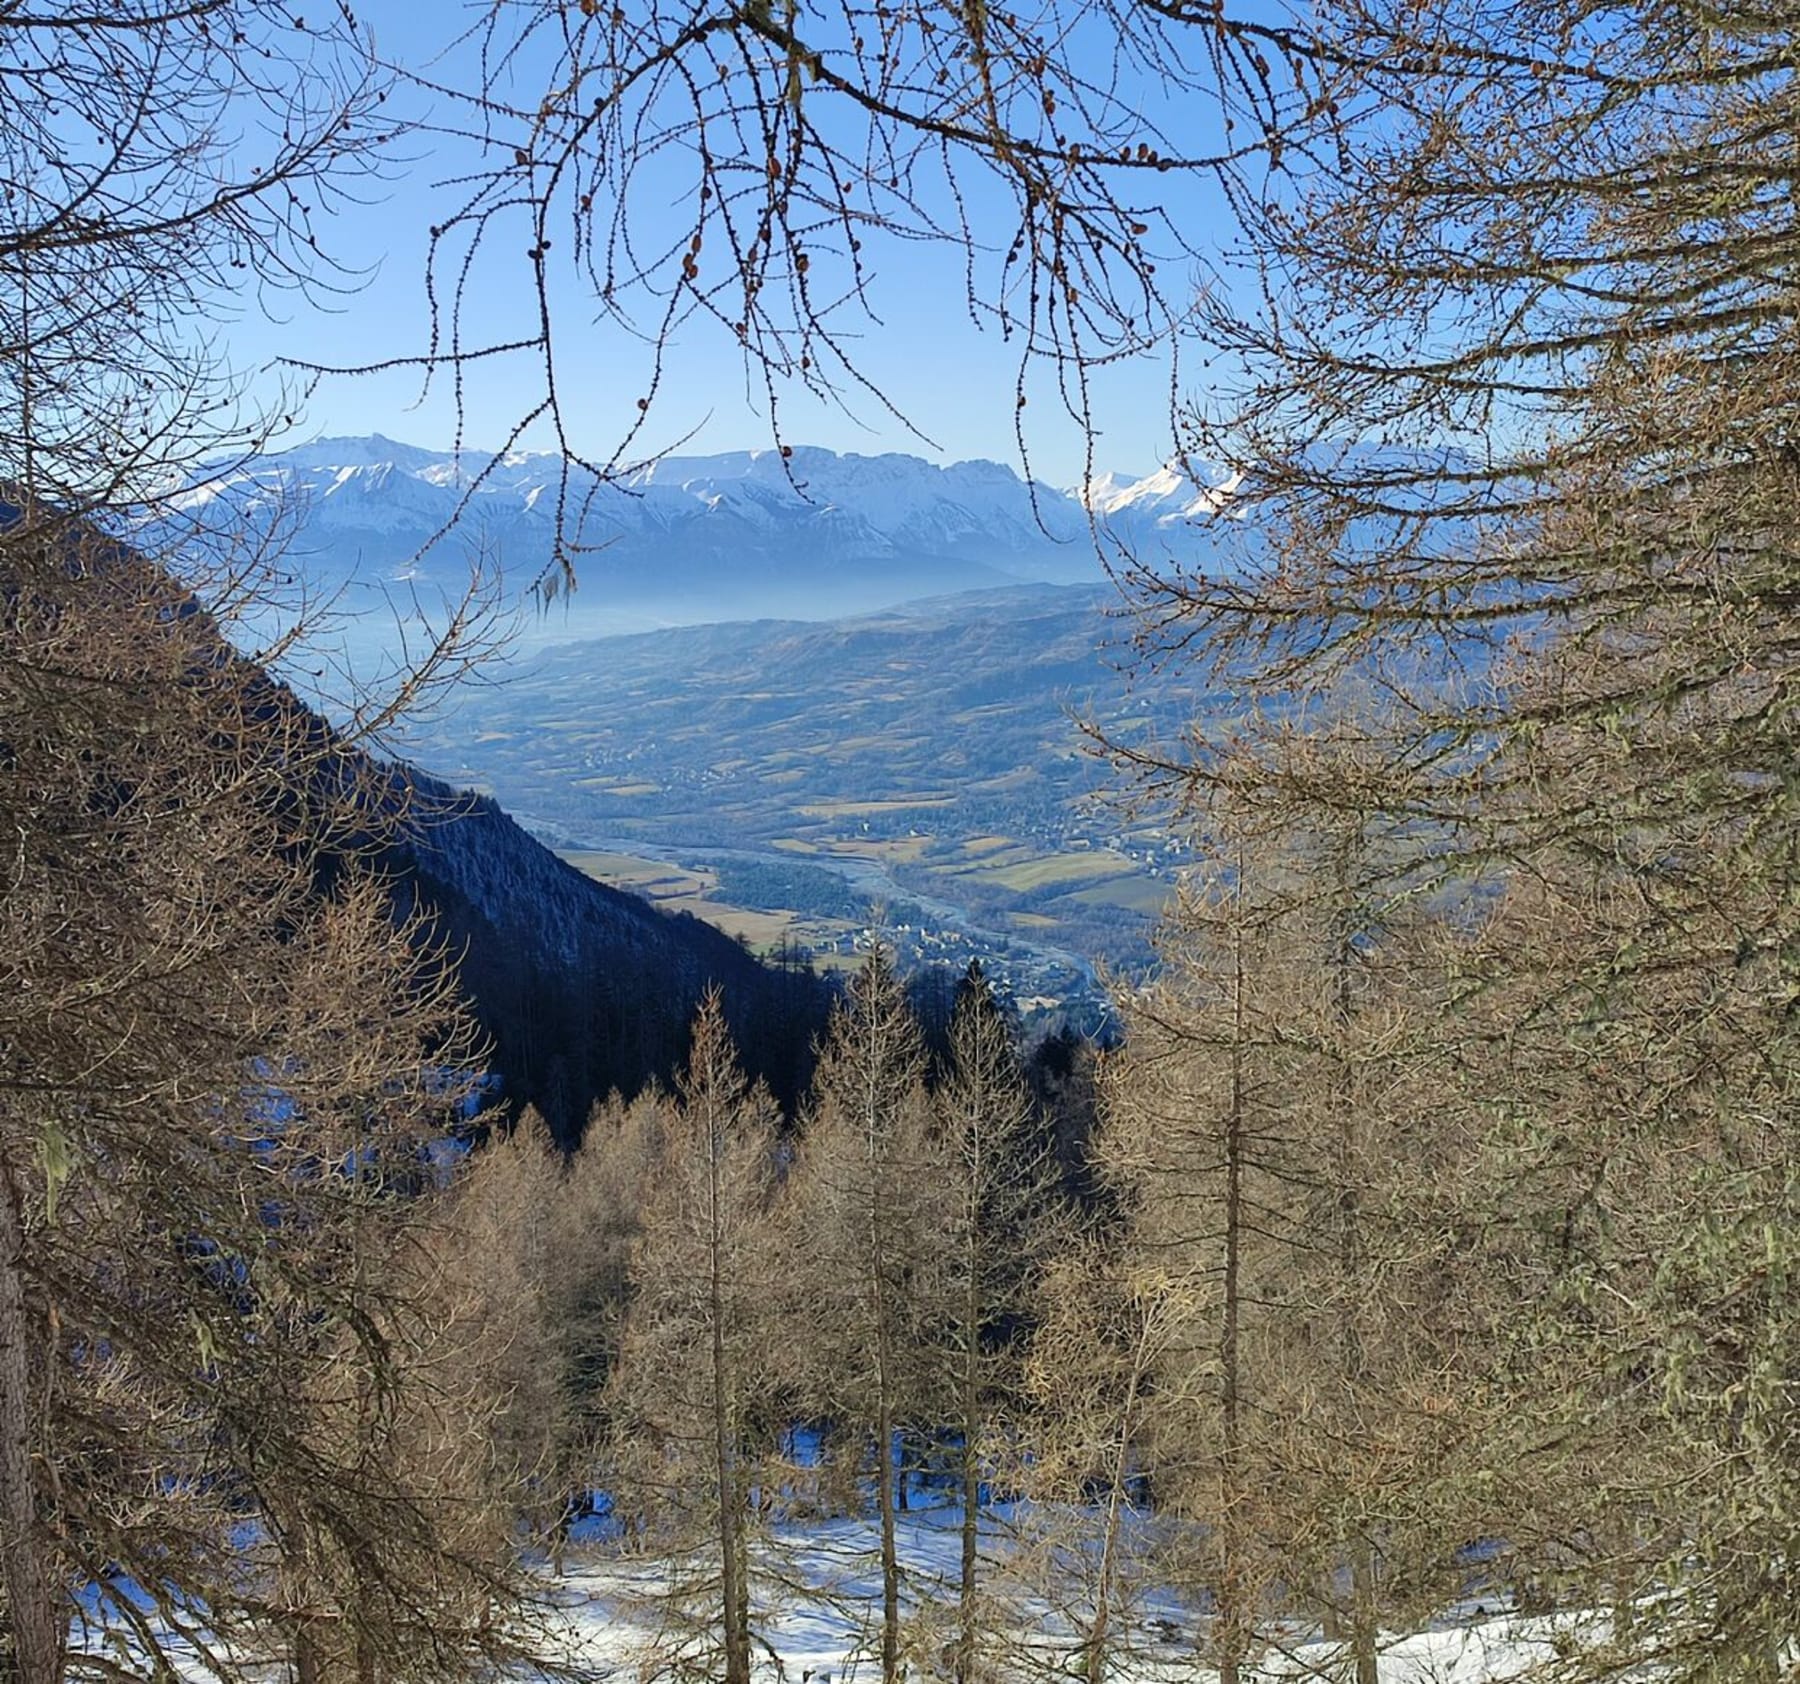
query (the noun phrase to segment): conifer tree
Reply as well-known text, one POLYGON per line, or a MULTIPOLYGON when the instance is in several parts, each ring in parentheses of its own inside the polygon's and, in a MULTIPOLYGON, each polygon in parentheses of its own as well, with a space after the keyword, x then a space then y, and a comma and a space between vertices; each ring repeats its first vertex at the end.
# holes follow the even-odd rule
POLYGON ((557 1243, 565 1192, 564 1163, 540 1114, 528 1106, 510 1132, 498 1133, 474 1154, 457 1187, 443 1249, 451 1253, 462 1279, 455 1303, 466 1372, 462 1377, 480 1417, 475 1429, 486 1441, 492 1501, 503 1510, 502 1531, 511 1531, 521 1523, 533 1541, 549 1541, 561 1516, 563 1497, 557 1478, 568 1436, 558 1347, 567 1335, 555 1317, 552 1296, 568 1264, 557 1243))
POLYGON ((566 1165, 555 1211, 546 1305, 554 1342, 561 1425, 557 1479, 562 1509, 552 1529, 552 1565, 560 1574, 571 1530, 612 1485, 610 1446, 614 1435, 611 1385, 632 1290, 632 1254, 641 1230, 646 1193, 667 1146, 669 1098, 653 1085, 626 1104, 616 1092, 592 1107, 580 1145, 566 1165))
POLYGON ((1267 1596, 1285 1565, 1271 1552, 1270 1496, 1281 1475, 1267 1427, 1281 1413, 1267 1361, 1266 1324, 1258 1312, 1301 1239, 1307 1172, 1305 1149, 1279 1091, 1288 987, 1275 981, 1267 932, 1256 925, 1245 896, 1255 893, 1240 853, 1208 881, 1186 885, 1182 908, 1164 934, 1164 974, 1153 987, 1126 1002, 1127 1048, 1105 1073, 1101 1159, 1126 1212, 1122 1249, 1173 1282, 1171 1324, 1148 1381, 1140 1471, 1154 1481, 1160 1511, 1193 1527, 1200 1559, 1169 1558, 1171 1575, 1211 1602, 1205 1647, 1224 1684, 1235 1684, 1253 1655, 1267 1596))
MULTIPOLYGON (((244 288, 263 298, 339 280, 314 221, 391 133, 370 45, 346 10, 305 21, 257 0, 170 6, 126 2, 86 12, 41 7, 0 27, 0 141, 9 180, 0 225, 0 811, 11 861, 0 897, 0 1653, 21 1684, 129 1674, 263 1676, 272 1659, 316 1676, 465 1676, 516 1659, 525 1635, 515 1563, 459 1524, 456 1488, 439 1465, 405 1454, 410 1423, 430 1407, 432 1375, 414 1359, 436 1306, 400 1264, 435 1218, 428 1153, 459 1117, 475 1043, 442 957, 358 856, 406 806, 405 780, 375 771, 227 643, 227 625, 275 661, 296 649, 292 591, 266 540, 232 532, 175 557, 150 558, 117 540, 202 464, 252 449, 292 415, 257 415, 215 356, 214 305, 244 288)), ((447 642, 355 712, 358 732, 378 732, 450 656, 447 642)))
MULTIPOLYGON (((1195 412, 1194 446, 1241 472, 1225 568, 1138 574, 1147 646, 1209 651, 1236 684, 1285 700, 1352 666, 1377 676, 1410 712, 1381 800, 1428 843, 1457 934, 1443 962, 1459 972, 1454 1104, 1486 1122, 1469 1220, 1518 1297, 1495 1322, 1491 1386, 1511 1397, 1512 1428, 1488 1439, 1477 1481, 1518 1505, 1500 1525, 1544 1584, 1621 1609, 1612 1639, 1569 1656, 1575 1672, 1652 1666, 1668 1677, 1768 1676, 1792 1623, 1782 1592, 1794 1555, 1788 1361, 1792 1338, 1783 1241, 1791 1219, 1790 1042, 1796 879, 1794 655, 1795 211, 1785 135, 1794 109, 1795 20, 1780 8, 1665 4, 1548 6, 1449 0, 1425 10, 1374 0, 1335 9, 1326 31, 1343 45, 1345 123, 1329 169, 1300 168, 1245 203, 1247 264, 1278 284, 1218 293, 1205 333, 1241 376, 1195 412), (1639 1594, 1657 1598, 1656 1619, 1629 1616, 1639 1594)), ((1167 758, 1177 779, 1206 780, 1204 752, 1167 758)))
POLYGON ((956 996, 949 1031, 949 1071, 935 1098, 946 1175, 942 1276, 948 1419, 959 1441, 961 1518, 955 1675, 958 1684, 972 1684, 984 1621, 979 1581, 983 1472, 996 1454, 995 1432, 1015 1427, 1021 1388, 1020 1358, 1034 1270, 1051 1241, 1052 1166, 1032 1127, 1031 1105, 1011 1030, 978 962, 972 962, 956 996))
POLYGON ((1052 1611, 1048 1659, 1029 1640, 1021 1643, 1018 1660, 1052 1677, 1076 1676, 1086 1684, 1108 1684, 1138 1653, 1136 1617, 1152 1570, 1145 1539, 1146 1472, 1156 1380, 1190 1310, 1187 1284, 1146 1255, 1127 1251, 1116 1234, 1086 1235, 1051 1261, 1039 1284, 1024 1382, 1032 1408, 1029 1448, 1014 1476, 1032 1500, 1009 1570, 1029 1598, 1052 1611), (1073 1637, 1072 1653, 1064 1654, 1060 1626, 1073 1637))
POLYGON ((1457 1155, 1456 1108, 1431 1099, 1427 1071, 1450 1069, 1437 1044, 1437 986, 1406 893, 1413 839, 1357 797, 1370 777, 1384 777, 1380 735, 1352 710, 1314 729, 1301 720, 1214 758, 1204 844, 1215 863, 1189 877, 1164 918, 1157 979, 1126 999, 1127 1046, 1107 1067, 1101 1157, 1126 1216, 1122 1247, 1182 1279, 1190 1316, 1158 1368, 1147 1461, 1162 1512, 1187 1524, 1169 1531, 1176 1580, 1206 1588, 1210 1648, 1224 1680, 1243 1675, 1272 1619, 1322 1618, 1358 1684, 1376 1679, 1379 1631, 1403 1592, 1414 1606, 1455 1587, 1447 1532, 1464 1524, 1451 1503, 1450 1447, 1471 1422, 1460 1389, 1477 1354, 1423 1308, 1441 1301, 1445 1196, 1429 1185, 1457 1155), (1330 787, 1334 799, 1308 803, 1300 791, 1330 787))
POLYGON ((662 1152, 642 1185, 641 1232, 632 1250, 630 1299, 611 1388, 616 1439, 610 1466, 628 1500, 635 1491, 671 1559, 668 1602, 681 1637, 681 1668, 716 1665, 727 1684, 748 1684, 751 1673, 751 1491, 777 1476, 755 1440, 754 1426, 771 1405, 780 1260, 771 1209, 776 1190, 775 1108, 765 1089, 748 1085, 738 1065, 718 992, 706 994, 695 1021, 690 1058, 667 1116, 662 1152))

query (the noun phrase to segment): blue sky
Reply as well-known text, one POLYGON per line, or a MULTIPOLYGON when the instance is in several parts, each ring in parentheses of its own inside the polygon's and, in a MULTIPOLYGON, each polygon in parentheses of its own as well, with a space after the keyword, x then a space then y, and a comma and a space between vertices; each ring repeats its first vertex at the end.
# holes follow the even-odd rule
MULTIPOLYGON (((900 449, 944 461, 980 456, 1018 463, 1014 437, 1016 353, 992 331, 979 331, 968 318, 960 253, 913 243, 870 241, 874 301, 883 321, 865 326, 856 347, 860 364, 926 439, 863 397, 840 406, 818 401, 796 386, 783 399, 786 440, 870 453, 900 449)), ((285 299, 274 317, 243 306, 221 332, 222 349, 240 370, 260 369, 282 356, 353 366, 426 349, 424 266, 430 223, 450 209, 455 191, 444 184, 476 155, 467 144, 418 132, 404 140, 384 182, 364 191, 369 203, 342 207, 320 234, 335 258, 367 275, 362 287, 325 310, 285 299)), ((641 451, 676 446, 693 429, 689 450, 719 450, 767 445, 771 431, 759 399, 748 392, 743 358, 722 327, 694 322, 677 337, 641 451)), ((566 406, 579 448, 606 459, 628 425, 645 384, 649 353, 614 325, 595 322, 592 303, 572 291, 558 298, 558 332, 575 379, 565 386, 566 406)), ((435 448, 450 444, 456 421, 448 383, 422 398, 416 372, 322 377, 305 406, 299 436, 377 432, 435 448)), ((1096 468, 1148 473, 1170 454, 1170 359, 1165 348, 1102 372, 1095 385, 1096 468)), ((358 9, 382 56, 450 83, 469 80, 468 53, 442 55, 459 13, 394 0, 374 0, 358 9)), ((498 241, 472 275, 469 318, 499 336, 526 319, 530 270, 523 254, 498 241)), ((535 391, 530 367, 495 364, 480 370, 469 387, 467 441, 476 447, 498 444, 535 391)), ((1034 473, 1055 485, 1074 484, 1082 473, 1082 431, 1059 412, 1049 381, 1034 384, 1026 431, 1034 473)), ((405 113, 452 123, 459 113, 440 97, 429 108, 408 92, 405 113)), ((1188 221, 1219 216, 1202 189, 1189 187, 1188 221)), ((652 226, 669 208, 646 202, 632 210, 652 226)), ((1177 290, 1198 281, 1177 268, 1177 290)))

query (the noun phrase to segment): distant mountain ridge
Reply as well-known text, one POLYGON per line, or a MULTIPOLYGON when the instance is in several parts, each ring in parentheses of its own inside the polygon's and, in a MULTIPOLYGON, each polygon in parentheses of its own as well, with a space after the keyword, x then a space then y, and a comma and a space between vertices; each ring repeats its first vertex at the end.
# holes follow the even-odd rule
MULTIPOLYGON (((1220 493, 1171 467, 1140 479, 1110 474, 1077 492, 1023 480, 1005 463, 977 460, 939 466, 905 454, 860 455, 797 447, 663 457, 611 483, 575 469, 563 503, 566 525, 586 548, 575 611, 602 596, 616 623, 576 628, 580 634, 758 615, 822 618, 872 610, 929 595, 1030 582, 1087 583, 1102 577, 1101 547, 1203 548, 1220 493)), ((225 513, 259 523, 282 513, 298 522, 295 556, 328 579, 379 590, 422 566, 425 580, 454 578, 462 568, 462 544, 453 540, 418 563, 420 549, 446 528, 497 557, 514 588, 536 579, 549 561, 562 482, 562 459, 546 453, 437 452, 375 435, 319 440, 218 472, 183 491, 176 506, 209 519, 225 513)))

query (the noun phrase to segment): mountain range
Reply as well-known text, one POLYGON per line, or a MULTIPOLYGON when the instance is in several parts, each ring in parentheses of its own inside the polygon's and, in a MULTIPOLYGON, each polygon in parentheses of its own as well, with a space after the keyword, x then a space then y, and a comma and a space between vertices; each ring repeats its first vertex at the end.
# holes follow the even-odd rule
POLYGON ((1003 463, 976 460, 941 466, 902 453, 866 456, 805 447, 663 457, 605 480, 552 454, 430 451, 379 436, 330 438, 214 470, 187 487, 173 502, 178 513, 214 525, 292 523, 295 566, 346 591, 349 609, 460 586, 473 550, 498 566, 513 597, 546 574, 559 519, 578 544, 579 592, 533 633, 582 637, 671 625, 749 617, 832 618, 949 592, 1020 584, 1097 582, 1118 553, 1191 554, 1218 542, 1215 513, 1227 492, 1170 467, 1139 479, 1110 473, 1074 490, 1025 480, 1003 463))

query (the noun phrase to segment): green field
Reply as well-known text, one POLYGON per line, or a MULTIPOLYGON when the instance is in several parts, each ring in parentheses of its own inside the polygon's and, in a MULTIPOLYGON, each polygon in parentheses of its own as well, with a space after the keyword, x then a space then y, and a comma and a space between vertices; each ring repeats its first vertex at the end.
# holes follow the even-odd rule
POLYGON ((1032 858, 997 868, 982 868, 967 873, 972 877, 1023 893, 1048 887, 1082 883, 1134 872, 1132 862, 1112 852, 1076 851, 1032 858))
POLYGON ((559 849, 560 857, 597 881, 645 896, 666 912, 691 913, 764 954, 775 952, 785 941, 820 948, 852 926, 846 921, 807 917, 791 911, 772 911, 738 906, 718 897, 716 872, 612 851, 559 849))

